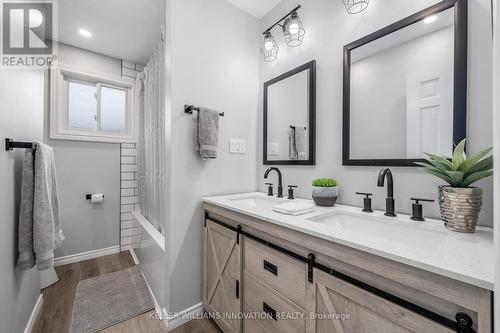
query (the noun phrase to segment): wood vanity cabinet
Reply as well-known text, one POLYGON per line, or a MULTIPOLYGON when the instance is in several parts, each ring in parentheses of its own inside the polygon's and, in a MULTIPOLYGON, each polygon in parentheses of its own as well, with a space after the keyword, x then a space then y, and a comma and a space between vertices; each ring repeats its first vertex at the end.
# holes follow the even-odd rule
POLYGON ((456 332, 471 332, 490 333, 492 329, 492 292, 481 288, 308 235, 213 205, 205 203, 203 304, 206 311, 214 315, 215 321, 225 333, 237 332, 252 333, 343 333, 456 332), (472 320, 472 328, 459 331, 455 326, 457 312, 462 320, 472 320), (225 318, 239 312, 244 315, 240 318, 225 318))

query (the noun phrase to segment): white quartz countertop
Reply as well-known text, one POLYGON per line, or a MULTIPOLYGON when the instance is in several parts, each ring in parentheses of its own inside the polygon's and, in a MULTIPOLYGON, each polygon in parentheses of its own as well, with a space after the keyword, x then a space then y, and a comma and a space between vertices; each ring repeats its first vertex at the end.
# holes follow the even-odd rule
MULTIPOLYGON (((206 197, 202 201, 307 234, 379 256, 483 288, 490 290, 494 290, 494 257, 493 232, 491 228, 478 227, 475 233, 469 234, 454 232, 446 229, 440 220, 428 219, 424 222, 412 221, 408 215, 400 214, 396 217, 387 217, 380 211, 365 213, 358 207, 339 205, 332 207, 315 207, 314 212, 299 216, 284 215, 273 211, 272 207, 277 204, 290 201, 286 199, 269 198, 264 193, 257 192, 206 197), (329 220, 330 216, 335 217, 329 220)), ((295 199, 295 202, 313 202, 305 199, 295 199)))

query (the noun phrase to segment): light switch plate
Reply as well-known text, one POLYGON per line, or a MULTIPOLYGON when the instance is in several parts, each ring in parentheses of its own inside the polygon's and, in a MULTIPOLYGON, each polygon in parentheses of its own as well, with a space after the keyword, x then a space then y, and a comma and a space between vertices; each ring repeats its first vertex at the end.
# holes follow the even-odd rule
POLYGON ((267 145, 267 154, 270 155, 276 156, 279 155, 280 148, 279 147, 279 143, 269 142, 267 145))
POLYGON ((229 147, 230 149, 230 153, 239 154, 246 154, 246 140, 242 139, 239 139, 231 138, 229 147))

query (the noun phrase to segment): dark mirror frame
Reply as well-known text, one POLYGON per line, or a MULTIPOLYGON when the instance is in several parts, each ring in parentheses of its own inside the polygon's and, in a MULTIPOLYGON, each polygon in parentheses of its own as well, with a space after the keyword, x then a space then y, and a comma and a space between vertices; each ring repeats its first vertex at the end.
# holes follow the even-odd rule
POLYGON ((453 144, 456 144, 463 140, 466 136, 467 96, 467 32, 468 8, 467 0, 443 0, 437 4, 425 9, 351 43, 344 47, 343 76, 344 74, 343 87, 343 133, 342 144, 343 150, 342 165, 347 166, 416 166, 413 162, 425 161, 422 159, 352 159, 350 156, 350 83, 351 61, 351 52, 355 49, 415 23, 430 15, 439 13, 448 9, 454 8, 454 76, 453 99, 453 144))
POLYGON ((263 92, 263 165, 315 165, 315 135, 316 129, 316 59, 302 65, 264 83, 263 92), (268 160, 267 155, 267 137, 268 123, 267 118, 268 110, 267 106, 268 102, 268 87, 273 84, 304 71, 308 71, 308 93, 309 99, 308 103, 309 133, 309 158, 306 160, 268 160))

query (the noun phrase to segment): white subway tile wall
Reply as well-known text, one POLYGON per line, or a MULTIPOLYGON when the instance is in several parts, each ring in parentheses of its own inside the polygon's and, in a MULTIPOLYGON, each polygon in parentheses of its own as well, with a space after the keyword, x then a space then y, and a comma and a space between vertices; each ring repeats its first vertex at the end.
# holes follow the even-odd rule
POLYGON ((144 68, 144 65, 137 64, 135 63, 122 60, 121 63, 121 76, 123 77, 127 77, 132 79, 136 78, 138 73, 142 72, 144 68))
POLYGON ((120 222, 120 247, 121 251, 125 251, 129 249, 138 248, 142 237, 142 229, 132 215, 132 211, 139 209, 138 187, 137 178, 137 168, 136 157, 137 153, 136 144, 132 143, 123 143, 121 146, 121 167, 120 165, 121 175, 120 222))
MULTIPOLYGON (((137 148, 135 143, 123 143, 121 146, 121 163, 120 167, 121 185, 120 212, 120 245, 121 251, 125 251, 129 249, 138 248, 142 237, 142 229, 139 224, 132 215, 132 211, 139 209, 137 173, 137 160, 136 162, 137 148)), ((126 77, 134 80, 140 72, 144 70, 144 65, 137 64, 123 60, 121 61, 121 73, 122 77, 126 77)))

